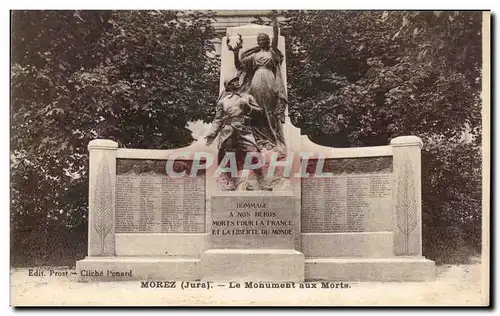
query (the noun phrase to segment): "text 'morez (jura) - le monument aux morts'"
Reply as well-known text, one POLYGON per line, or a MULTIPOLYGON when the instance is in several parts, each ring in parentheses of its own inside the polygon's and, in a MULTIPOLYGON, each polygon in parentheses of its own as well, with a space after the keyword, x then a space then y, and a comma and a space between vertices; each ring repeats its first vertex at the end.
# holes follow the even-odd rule
POLYGON ((227 36, 221 41, 221 95, 217 117, 227 123, 213 127, 211 131, 217 138, 212 145, 203 138, 185 148, 170 150, 140 149, 121 149, 111 140, 92 140, 90 144, 88 257, 76 263, 79 281, 160 280, 255 281, 293 281, 316 280, 347 281, 416 281, 433 280, 435 273, 434 262, 422 257, 421 186, 421 140, 414 136, 397 137, 387 146, 352 148, 333 148, 316 145, 291 124, 285 112, 279 111, 286 103, 286 72, 285 39, 280 35, 276 43, 273 27, 254 25, 227 28, 227 36), (276 176, 269 182, 258 173, 270 169, 268 165, 236 179, 216 170, 221 164, 221 153, 232 149, 260 154, 278 152, 276 176), (175 176, 167 172, 169 162, 175 176), (288 176, 285 170, 287 163, 291 166, 288 176), (212 164, 208 164, 210 155, 215 158, 212 164), (273 93, 266 93, 266 87, 271 87, 273 93), (299 153, 311 153, 310 158, 299 153))

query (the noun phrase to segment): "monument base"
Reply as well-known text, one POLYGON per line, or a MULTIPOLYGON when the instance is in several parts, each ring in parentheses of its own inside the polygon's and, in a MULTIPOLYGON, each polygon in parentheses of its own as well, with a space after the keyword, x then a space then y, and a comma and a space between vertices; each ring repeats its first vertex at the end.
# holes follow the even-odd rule
POLYGON ((300 282, 304 281, 305 274, 304 265, 305 259, 304 254, 298 251, 290 249, 210 249, 202 253, 201 260, 202 280, 213 281, 279 281, 284 282, 291 281, 300 282))
POLYGON ((178 257, 163 257, 145 256, 143 257, 87 257, 83 260, 77 261, 76 268, 78 275, 78 281, 82 282, 97 281, 119 281, 142 280, 166 281, 179 280, 199 280, 201 277, 200 258, 178 257))
POLYGON ((202 279, 209 281, 276 281, 280 282, 293 281, 297 282, 318 280, 331 281, 374 281, 378 282, 391 281, 431 281, 435 279, 435 263, 423 257, 360 258, 333 257, 329 258, 304 258, 304 254, 295 250, 273 249, 213 249, 205 251, 202 255, 201 259, 193 257, 156 257, 152 256, 134 257, 88 257, 75 263, 79 282, 100 281, 129 281, 134 280, 165 281, 186 280, 193 281, 202 279))
POLYGON ((307 258, 305 261, 305 272, 307 280, 325 280, 348 281, 431 281, 435 279, 435 262, 421 257, 402 257, 380 258, 336 258, 307 258))

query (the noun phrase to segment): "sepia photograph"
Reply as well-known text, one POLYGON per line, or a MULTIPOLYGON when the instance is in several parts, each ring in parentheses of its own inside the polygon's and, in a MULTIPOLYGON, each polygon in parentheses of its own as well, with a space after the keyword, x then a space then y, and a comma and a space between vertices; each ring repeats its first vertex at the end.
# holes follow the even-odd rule
POLYGON ((10 305, 14 307, 37 306, 414 306, 490 306, 490 11, 448 10, 10 10, 10 305))

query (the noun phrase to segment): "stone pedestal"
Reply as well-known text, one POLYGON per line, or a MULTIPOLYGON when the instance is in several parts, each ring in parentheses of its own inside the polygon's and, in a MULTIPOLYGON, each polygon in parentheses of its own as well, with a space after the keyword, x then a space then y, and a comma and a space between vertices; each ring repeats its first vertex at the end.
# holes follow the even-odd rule
POLYGON ((298 251, 290 249, 211 249, 205 251, 201 257, 201 268, 203 280, 212 281, 260 281, 264 282, 269 281, 294 281, 299 282, 304 281, 304 254, 298 251))
MULTIPOLYGON (((203 279, 221 281, 241 281, 245 280, 258 281, 304 281, 304 255, 301 251, 300 204, 300 180, 292 179, 290 190, 268 191, 244 191, 222 192, 207 185, 207 242, 206 249, 201 255, 201 262, 203 279)), ((224 80, 233 76, 238 71, 235 67, 233 53, 228 50, 227 43, 228 36, 232 44, 240 34, 244 42, 242 51, 257 45, 257 34, 264 33, 273 36, 272 27, 252 24, 227 29, 227 36, 221 40, 221 92, 224 80)), ((286 57, 281 66, 281 75, 286 85, 286 57)), ((284 38, 280 36, 278 40, 278 47, 284 54, 285 50, 284 38)), ((284 129, 286 139, 291 140, 290 134, 299 130, 284 129)), ((292 151, 292 144, 287 141, 288 150, 292 151)), ((214 179, 207 180, 215 183, 214 179)))
POLYGON ((300 200, 290 191, 280 192, 253 191, 255 192, 234 191, 232 192, 213 192, 210 211, 211 217, 207 227, 207 249, 201 254, 201 268, 203 279, 213 281, 304 281, 304 255, 300 250, 300 200))

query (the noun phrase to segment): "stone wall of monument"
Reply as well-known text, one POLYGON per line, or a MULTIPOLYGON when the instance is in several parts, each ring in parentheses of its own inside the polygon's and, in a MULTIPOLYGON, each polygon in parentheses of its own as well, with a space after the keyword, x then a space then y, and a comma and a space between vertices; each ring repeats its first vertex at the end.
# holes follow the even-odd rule
MULTIPOLYGON (((105 266, 116 270, 132 269, 134 279, 179 280, 219 280, 302 281, 306 279, 335 280, 376 280, 381 281, 420 280, 432 277, 434 264, 422 258, 421 213, 421 140, 413 135, 394 138, 388 146, 352 148, 333 148, 314 144, 285 118, 283 132, 288 152, 295 153, 293 173, 305 171, 311 176, 291 177, 291 190, 275 191, 219 191, 214 163, 194 175, 189 172, 217 155, 218 150, 215 144, 207 146, 203 138, 187 147, 171 150, 118 148, 118 143, 108 140, 94 140, 90 142, 89 195, 89 257, 76 263, 78 272, 101 269, 105 266), (173 172, 187 172, 178 178, 167 175, 167 163, 173 163, 173 172), (298 153, 309 153, 313 155, 306 166, 302 165, 298 153)), ((221 84, 236 73, 233 54, 228 49, 226 41, 241 35, 244 50, 257 45, 257 34, 264 33, 273 36, 272 27, 252 25, 232 27, 220 42, 221 84)), ((286 88, 286 57, 280 65, 286 88)), ((285 52, 285 40, 281 35, 278 41, 279 51, 285 52)), ((249 14, 243 19, 253 19, 255 15, 249 14)), ((229 24, 235 16, 225 19, 229 24)))
POLYGON ((310 159, 307 171, 311 176, 302 179, 301 201, 302 205, 301 225, 303 233, 365 232, 384 231, 392 231, 392 190, 391 186, 392 172, 392 157, 370 157, 368 158, 325 159, 322 172, 332 174, 328 177, 319 177, 314 175, 318 161, 310 159))
POLYGON ((176 161, 177 172, 187 171, 185 176, 180 178, 171 178, 165 172, 166 160, 152 160, 118 159, 117 164, 116 187, 116 209, 115 213, 116 227, 116 233, 203 233, 205 229, 205 174, 201 172, 191 178, 190 173, 192 161, 176 161))

